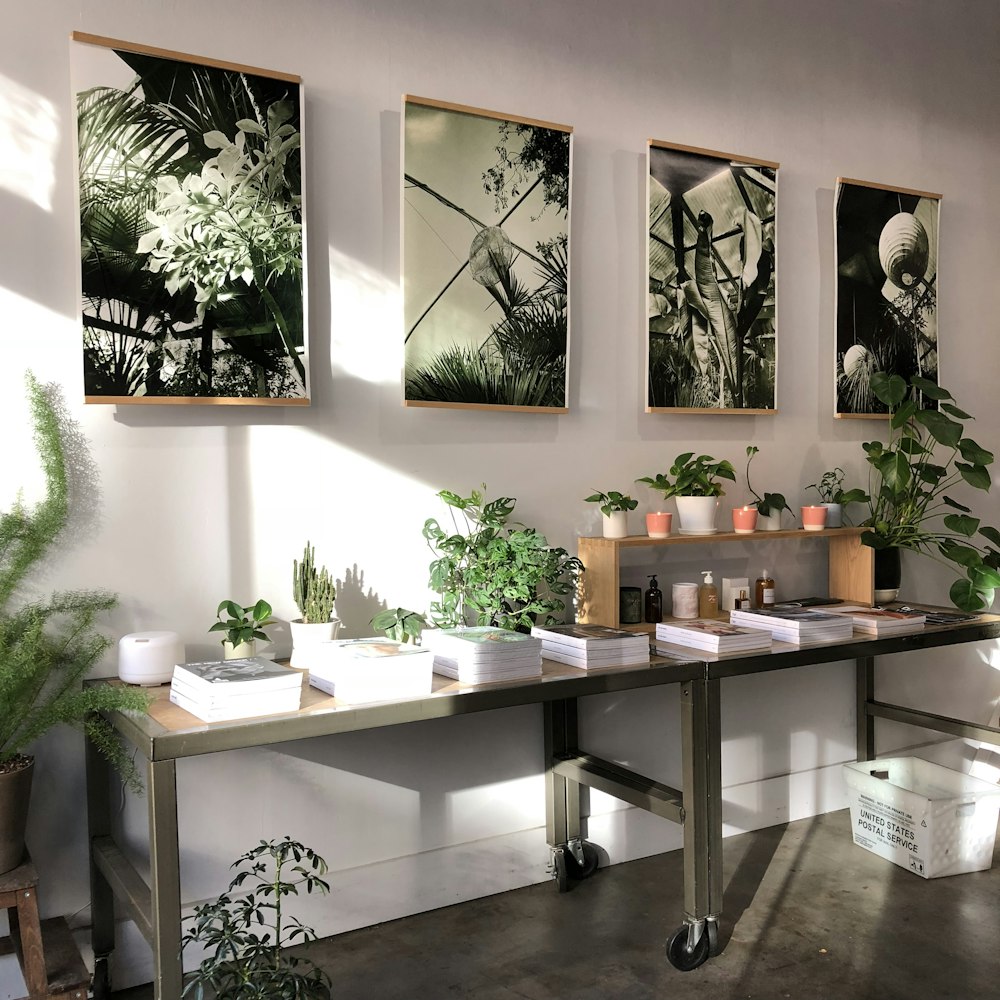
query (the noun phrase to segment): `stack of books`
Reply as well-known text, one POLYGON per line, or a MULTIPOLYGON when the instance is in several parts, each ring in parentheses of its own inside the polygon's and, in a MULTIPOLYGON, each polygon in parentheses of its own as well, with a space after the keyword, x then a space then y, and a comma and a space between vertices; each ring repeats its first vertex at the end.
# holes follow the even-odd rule
POLYGON ((770 651, 772 639, 768 631, 736 625, 713 619, 696 619, 690 620, 658 623, 656 630, 657 650, 661 642, 720 653, 770 651))
POLYGON ((179 664, 173 670, 169 697, 171 702, 205 722, 218 722, 265 715, 296 712, 300 707, 304 673, 261 656, 251 658, 179 664))
POLYGON ((849 641, 853 635, 852 620, 844 616, 825 611, 790 609, 760 609, 751 611, 742 610, 730 612, 730 622, 738 626, 765 630, 770 632, 773 639, 800 646, 804 646, 843 641, 849 641))
POLYGON ((650 659, 649 639, 647 635, 595 624, 567 624, 532 627, 532 635, 541 640, 543 657, 581 668, 621 665, 637 665, 648 664, 650 659))
POLYGON ((492 681, 541 676, 542 668, 541 640, 528 635, 490 626, 424 630, 421 636, 422 645, 433 651, 433 671, 464 684, 476 684, 492 681))
POLYGON ((432 689, 433 653, 428 649, 382 637, 370 637, 356 639, 323 641, 310 647, 309 684, 350 704, 416 697, 430 694, 432 689))
POLYGON ((843 615, 852 621, 853 627, 857 631, 876 636, 898 635, 922 631, 927 621, 926 613, 915 611, 908 612, 870 608, 862 606, 845 606, 830 607, 829 612, 843 615))

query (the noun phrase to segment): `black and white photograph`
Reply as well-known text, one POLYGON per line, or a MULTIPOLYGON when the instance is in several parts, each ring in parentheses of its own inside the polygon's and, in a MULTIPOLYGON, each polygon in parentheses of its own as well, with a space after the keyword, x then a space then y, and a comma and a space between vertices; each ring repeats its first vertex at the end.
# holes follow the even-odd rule
POLYGON ((404 405, 562 412, 566 410, 569 333, 569 257, 570 177, 572 131, 569 127, 405 95, 403 102, 402 265, 405 341, 404 405))
POLYGON ((937 384, 938 378, 937 269, 940 195, 839 177, 836 192, 836 417, 877 417, 886 415, 888 408, 873 395, 870 383, 872 373, 880 371, 908 378, 917 375, 937 384))
POLYGON ((647 354, 647 412, 676 411, 706 413, 776 413, 777 330, 775 297, 777 176, 779 164, 703 149, 650 140, 648 149, 647 354))
POLYGON ((305 404, 309 402, 304 270, 301 84, 299 78, 76 33, 73 37, 71 70, 77 110, 83 352, 85 399, 94 403, 212 403, 305 404))

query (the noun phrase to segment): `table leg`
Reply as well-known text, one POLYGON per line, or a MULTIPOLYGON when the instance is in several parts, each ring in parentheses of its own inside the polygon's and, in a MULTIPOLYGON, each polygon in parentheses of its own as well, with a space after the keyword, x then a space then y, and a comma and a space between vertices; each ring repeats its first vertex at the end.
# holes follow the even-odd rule
POLYGON ((180 951, 181 927, 181 911, 176 776, 175 760, 149 761, 147 787, 151 870, 150 875, 153 960, 154 964, 154 1000, 176 1000, 182 995, 183 971, 180 951))
POLYGON ((88 847, 91 900, 92 945, 95 965, 93 984, 94 1000, 109 1000, 111 988, 109 967, 110 957, 115 945, 115 925, 114 892, 96 864, 92 845, 96 838, 111 836, 110 765, 91 739, 87 738, 85 744, 86 783, 87 791, 88 847))
POLYGON ((554 772, 553 763, 563 757, 578 750, 577 699, 561 699, 543 704, 544 720, 544 748, 546 767, 546 838, 551 852, 550 867, 560 892, 568 891, 570 874, 586 871, 586 861, 581 833, 580 796, 580 783, 554 772))
POLYGON ((875 698, 874 681, 874 657, 861 657, 856 660, 856 687, 857 709, 856 727, 857 739, 857 761, 871 760, 875 758, 875 718, 867 712, 867 705, 875 698))

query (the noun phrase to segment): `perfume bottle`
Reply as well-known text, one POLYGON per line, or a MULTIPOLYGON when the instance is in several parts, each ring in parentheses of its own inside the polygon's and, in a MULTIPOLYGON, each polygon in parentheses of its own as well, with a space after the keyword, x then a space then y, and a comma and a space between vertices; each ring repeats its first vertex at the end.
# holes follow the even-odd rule
POLYGON ((774 607, 775 601, 775 584, 767 569, 764 569, 761 576, 755 581, 755 608, 760 609, 769 609, 774 607))
POLYGON ((663 598, 662 593, 658 586, 656 575, 651 575, 649 588, 645 591, 644 600, 645 623, 658 623, 662 621, 663 615, 663 598))

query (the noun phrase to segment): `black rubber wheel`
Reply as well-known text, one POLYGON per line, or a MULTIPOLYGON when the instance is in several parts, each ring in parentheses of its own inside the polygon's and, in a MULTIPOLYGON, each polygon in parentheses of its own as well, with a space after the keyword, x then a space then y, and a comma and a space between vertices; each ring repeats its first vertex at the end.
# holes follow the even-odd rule
POLYGON ((709 918, 706 922, 706 935, 709 941, 709 952, 710 956, 716 956, 719 952, 719 933, 718 920, 709 918))
POLYGON ((694 970, 704 963, 709 957, 711 948, 710 934, 708 930, 702 934, 693 950, 688 950, 687 945, 690 925, 684 924, 672 935, 666 946, 666 955, 671 964, 680 971, 684 972, 694 970))
POLYGON ((559 848, 553 852, 553 872, 557 887, 559 893, 564 893, 568 891, 568 867, 567 862, 568 852, 563 848, 559 848))
POLYGON ((584 880, 595 873, 599 864, 599 855, 595 846, 586 841, 582 841, 581 845, 584 859, 581 866, 571 851, 565 847, 563 852, 566 862, 567 872, 569 877, 576 880, 584 880))

